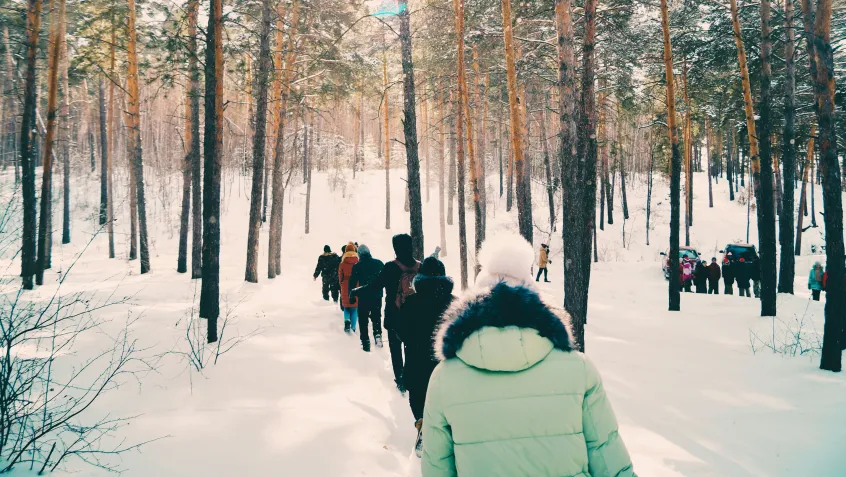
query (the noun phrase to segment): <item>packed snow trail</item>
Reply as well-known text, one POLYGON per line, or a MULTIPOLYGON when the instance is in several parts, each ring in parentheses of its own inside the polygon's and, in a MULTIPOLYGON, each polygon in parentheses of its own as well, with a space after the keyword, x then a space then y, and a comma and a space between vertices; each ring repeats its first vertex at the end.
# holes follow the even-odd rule
MULTIPOLYGON (((303 234, 304 197, 294 188, 285 209, 282 276, 266 280, 266 226, 261 237, 258 285, 243 282, 248 202, 246 182, 226 179, 222 219, 221 310, 231 318, 221 340, 257 333, 197 373, 189 367, 186 329, 199 293, 199 282, 176 272, 178 207, 171 205, 180 181, 153 186, 149 207, 153 273, 138 276, 138 261, 125 261, 128 226, 124 196, 115 198, 121 212, 116 225, 118 260, 108 260, 105 234, 96 236, 63 285, 64 293, 83 291, 101 296, 131 296, 131 304, 99 311, 119 329, 128 318, 137 318, 131 329, 141 344, 163 355, 158 372, 104 395, 90 411, 92 416, 139 416, 115 435, 131 444, 167 436, 121 458, 126 476, 267 476, 288 475, 326 477, 410 475, 409 460, 416 435, 408 402, 395 390, 387 346, 363 353, 357 335, 344 335, 340 308, 322 301, 319 282, 311 278, 324 244, 336 249, 351 240, 368 245, 377 259, 392 260, 391 235, 405 231, 402 179, 396 176, 392 189, 394 230, 384 230, 384 173, 377 171, 361 173, 343 196, 329 190, 327 176, 315 173, 310 235, 303 234)), ((784 358, 764 348, 767 341, 786 341, 785 332, 801 323, 810 344, 821 334, 824 301, 812 303, 806 285, 808 269, 816 257, 805 254, 797 260, 796 296, 779 295, 779 321, 759 317, 759 301, 738 296, 682 294, 682 312, 666 312, 667 293, 658 253, 667 247, 667 186, 656 178, 650 246, 644 246, 646 187, 632 179, 629 194, 631 218, 599 231, 599 261, 592 269, 586 349, 601 373, 637 473, 653 477, 836 475, 846 464, 840 444, 846 440, 846 376, 819 371, 816 354, 784 358)), ((692 230, 693 243, 708 260, 727 243, 745 239, 746 207, 728 201, 725 180, 714 188, 715 209, 708 209, 706 195, 696 196, 697 221, 692 230)), ((561 236, 541 234, 535 240, 551 244, 549 283, 540 285, 554 303, 562 303, 561 236)), ((75 200, 75 237, 91 237, 96 231, 97 198, 81 193, 75 200)), ((490 192, 488 234, 517 227, 515 219, 490 192)), ((81 241, 54 247, 53 283, 86 245, 81 241)), ((438 244, 437 199, 423 205, 427 254, 438 244)), ((449 276, 458 276, 457 227, 448 227, 448 255, 443 257, 449 276)), ((75 475, 109 475, 78 462, 68 462, 75 475)), ((75 191, 94 190, 96 178, 81 177, 75 191)), ((806 249, 821 242, 812 228, 803 239, 806 249)), ((101 346, 98 333, 86 335, 85 348, 101 346)), ((697 173, 695 190, 707 191, 707 176, 697 173)), ((543 228, 544 207, 537 206, 537 226, 543 228)), ((46 296, 56 285, 46 285, 35 292, 46 296)))

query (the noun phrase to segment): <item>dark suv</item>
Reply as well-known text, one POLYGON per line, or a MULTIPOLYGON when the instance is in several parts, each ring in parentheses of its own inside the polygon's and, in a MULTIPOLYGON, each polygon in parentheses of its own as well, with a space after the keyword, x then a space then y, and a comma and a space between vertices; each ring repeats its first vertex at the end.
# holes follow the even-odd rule
POLYGON ((747 244, 728 244, 723 250, 719 251, 724 254, 723 259, 723 264, 736 264, 741 263, 750 264, 755 263, 759 259, 755 245, 747 244), (730 252, 732 256, 728 256, 730 252))

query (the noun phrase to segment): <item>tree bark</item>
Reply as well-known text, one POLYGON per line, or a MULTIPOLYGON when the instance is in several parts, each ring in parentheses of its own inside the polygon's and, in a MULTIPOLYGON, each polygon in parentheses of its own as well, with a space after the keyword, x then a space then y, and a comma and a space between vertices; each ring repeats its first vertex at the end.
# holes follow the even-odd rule
POLYGON ((803 218, 807 213, 807 187, 810 167, 814 157, 814 140, 816 133, 816 125, 811 125, 810 136, 807 143, 807 158, 803 166, 802 183, 800 194, 799 211, 797 215, 797 220, 795 246, 794 254, 800 257, 802 248, 803 218))
POLYGON ((105 195, 106 199, 105 210, 101 211, 107 230, 109 249, 109 258, 115 258, 114 235, 112 204, 113 199, 112 195, 111 172, 111 157, 109 151, 109 143, 107 125, 107 117, 104 78, 101 76, 99 80, 98 91, 99 89, 99 128, 100 142, 101 164, 101 195, 105 195))
POLYGON ((222 0, 211 0, 208 25, 206 33, 205 85, 204 175, 203 180, 203 227, 202 278, 199 317, 208 319, 207 328, 207 342, 217 342, 217 322, 219 315, 220 229, 220 190, 223 140, 223 82, 224 70, 222 48, 222 0))
MULTIPOLYGON (((546 104, 544 104, 544 110, 538 114, 538 120, 540 132, 540 138, 542 146, 544 166, 546 177, 546 186, 549 214, 549 228, 550 234, 556 231, 555 207, 554 196, 554 182, 546 133, 546 113, 546 104)), ((549 101, 548 94, 545 103, 549 101)))
POLYGON ((142 274, 150 272, 150 262, 146 216, 145 191, 143 168, 142 143, 140 117, 140 99, 138 69, 138 61, 136 35, 136 27, 135 0, 129 0, 129 11, 127 27, 128 33, 128 72, 127 76, 128 94, 128 123, 129 136, 131 168, 134 172, 136 200, 139 230, 140 254, 140 270, 142 274))
POLYGON ((189 90, 191 105, 191 130, 192 128, 190 151, 192 172, 191 179, 192 241, 191 274, 193 279, 202 278, 202 259, 203 241, 202 188, 201 184, 203 159, 201 153, 200 124, 200 73, 197 42, 198 38, 197 28, 198 22, 199 0, 189 0, 188 7, 188 25, 189 71, 190 77, 189 90))
MULTIPOLYGON (((574 339, 578 350, 585 351, 584 329, 587 319, 587 306, 591 268, 591 245, 595 243, 596 197, 596 162, 597 158, 595 76, 596 22, 597 0, 586 0, 584 7, 584 27, 580 108, 578 121, 577 154, 568 171, 563 171, 565 180, 569 185, 570 192, 565 195, 565 222, 563 228, 563 241, 565 280, 565 309, 571 314, 574 339)), ((568 4, 557 5, 558 20, 565 14, 564 22, 558 25, 559 41, 563 29, 564 35, 569 29, 569 12, 568 4)), ((565 69, 570 71, 568 63, 559 61, 559 75, 565 69)), ((566 82, 559 77, 561 87, 566 88, 566 82)), ((559 58, 567 55, 562 55, 559 50, 559 58)))
MULTIPOLYGON (((830 35, 832 8, 832 0, 819 0, 816 8, 813 31, 812 72, 820 151, 820 165, 822 176, 824 215, 826 238, 826 270, 828 274, 826 291, 825 320, 820 369, 836 372, 841 370, 842 351, 846 346, 846 337, 843 314, 846 307, 846 291, 841 285, 844 281, 844 259, 842 189, 836 140, 835 121, 835 76, 832 45, 830 35)), ((803 0, 803 5, 810 1, 803 0)))
POLYGON ((410 17, 407 0, 399 0, 400 11, 399 15, 401 52, 404 90, 404 114, 403 125, 405 142, 408 184, 410 223, 414 257, 421 261, 424 257, 424 242, 421 193, 420 164, 418 152, 418 141, 415 96, 414 69, 412 59, 412 44, 410 28, 410 17))
POLYGON ((444 103, 447 99, 445 95, 441 95, 440 100, 436 99, 436 123, 438 126, 439 142, 437 146, 438 158, 438 198, 441 257, 446 257, 448 253, 446 237, 445 224, 445 157, 444 150, 446 139, 444 127, 444 116, 443 111, 444 107, 444 103))
POLYGON ((469 164, 468 168, 470 173, 470 185, 473 196, 474 220, 474 280, 481 270, 478 260, 478 254, 481 248, 483 236, 484 236, 482 211, 480 202, 481 198, 478 174, 479 169, 477 162, 474 137, 473 116, 470 106, 470 90, 465 70, 463 90, 464 98, 462 102, 463 113, 466 123, 466 154, 469 164))
POLYGON ((511 8, 511 0, 501 0, 504 31, 504 39, 506 58, 506 70, 510 115, 512 152, 514 157, 514 168, 516 172, 516 190, 518 214, 518 223, 520 234, 528 243, 533 243, 533 237, 530 184, 527 179, 529 165, 524 159, 523 139, 520 133, 522 129, 520 108, 524 108, 523 98, 519 97, 516 73, 515 48, 513 42, 513 30, 511 8))
MULTIPOLYGON (((450 135, 449 133, 450 141, 449 153, 450 155, 449 169, 448 196, 447 221, 447 225, 453 225, 454 221, 453 213, 454 207, 453 207, 456 191, 456 158, 457 146, 455 122, 455 114, 452 114, 450 120, 450 135)), ((454 101, 450 101, 450 103, 454 108, 454 101)), ((449 98, 454 100, 454 94, 449 98)))
POLYGON ((191 198, 191 177, 192 167, 190 154, 191 150, 192 137, 191 120, 190 92, 186 90, 185 103, 185 125, 183 135, 184 136, 185 154, 182 166, 182 197, 181 206, 177 269, 178 273, 187 273, 187 253, 191 198))
POLYGON ((57 98, 58 94, 58 75, 62 30, 61 26, 64 21, 65 0, 52 0, 50 6, 52 19, 49 31, 48 64, 48 90, 47 113, 47 127, 43 152, 43 164, 37 244, 37 257, 35 275, 36 285, 42 285, 44 270, 50 268, 50 249, 47 241, 52 241, 52 174, 58 114, 57 98))
POLYGON ((793 14, 793 0, 784 0, 784 20, 786 35, 785 47, 784 108, 784 125, 782 141, 783 179, 782 212, 779 218, 780 263, 778 292, 794 294, 795 258, 792 249, 794 245, 794 232, 793 228, 795 207, 794 198, 794 185, 796 172, 795 89, 795 32, 793 14))
POLYGON ((252 176, 246 265, 245 280, 252 283, 258 283, 258 269, 259 235, 261 223, 262 188, 265 165, 266 135, 268 96, 268 85, 271 68, 270 37, 271 19, 271 0, 262 0, 261 28, 259 38, 259 66, 256 81, 255 133, 253 139, 253 153, 252 176))
POLYGON ((458 195, 459 241, 459 254, 461 289, 465 291, 468 287, 466 224, 465 191, 465 158, 464 115, 467 110, 465 103, 467 99, 466 88, 466 71, 464 55, 464 0, 453 0, 457 48, 458 94, 458 104, 456 108, 456 127, 458 195))
POLYGON ((713 188, 712 184, 713 180, 714 161, 711 146, 712 134, 707 119, 705 120, 706 136, 706 153, 708 168, 707 166, 708 183, 709 208, 713 208, 713 188))
POLYGON ((387 231, 391 228, 391 208, 390 185, 390 115, 389 102, 388 85, 387 66, 386 53, 383 53, 383 84, 384 90, 383 95, 384 115, 383 113, 384 151, 385 179, 385 227, 387 231))
MULTIPOLYGON (((70 92, 68 74, 69 62, 66 35, 66 23, 63 10, 63 21, 61 25, 60 58, 59 66, 60 72, 60 86, 62 94, 62 99, 60 107, 60 133, 59 137, 60 145, 58 150, 62 158, 63 172, 63 209, 62 244, 69 244, 71 240, 70 229, 70 146, 71 137, 70 116, 70 92)), ((92 149, 91 171, 94 172, 96 167, 92 149)))
MULTIPOLYGON (((562 180, 562 195, 564 226, 562 233, 566 237, 568 224, 572 225, 577 218, 566 207, 572 206, 577 199, 573 192, 574 185, 571 181, 576 177, 572 175, 579 166, 575 161, 577 154, 576 103, 577 105, 576 84, 576 64, 574 47, 572 17, 572 5, 571 0, 556 0, 555 7, 558 63, 559 137, 558 164, 560 169, 559 174, 562 180)), ((568 287, 569 266, 573 263, 574 257, 565 252, 564 256, 565 294, 577 293, 577 289, 568 287)))
POLYGON ((691 187, 692 183, 691 176, 692 169, 691 158, 691 151, 692 139, 690 117, 690 111, 691 107, 688 93, 687 70, 687 58, 683 58, 683 84, 684 90, 685 112, 683 127, 684 145, 683 155, 685 175, 685 245, 690 247, 690 227, 692 223, 691 212, 691 187))
POLYGON ((670 205, 671 209, 670 226, 669 263, 669 311, 680 311, 679 247, 680 193, 680 176, 682 164, 682 160, 676 123, 676 115, 672 49, 667 0, 661 0, 660 5, 662 22, 664 62, 666 81, 666 94, 668 131, 672 154, 670 168, 670 205))
POLYGON ((23 203, 23 219, 21 261, 22 288, 29 290, 33 289, 33 276, 36 270, 36 213, 35 182, 32 131, 29 126, 34 119, 36 104, 36 65, 42 5, 41 0, 28 0, 27 21, 27 40, 26 47, 27 51, 26 70, 20 145, 20 156, 23 203))
POLYGON ((106 148, 109 159, 108 164, 108 184, 109 192, 107 232, 109 236, 109 258, 115 258, 114 241, 114 189, 113 185, 114 167, 114 162, 117 151, 117 127, 116 100, 115 85, 117 80, 116 61, 116 31, 115 26, 114 9, 111 12, 111 24, 110 65, 109 74, 110 78, 109 87, 109 95, 107 117, 107 129, 111 136, 106 136, 107 143, 106 148))

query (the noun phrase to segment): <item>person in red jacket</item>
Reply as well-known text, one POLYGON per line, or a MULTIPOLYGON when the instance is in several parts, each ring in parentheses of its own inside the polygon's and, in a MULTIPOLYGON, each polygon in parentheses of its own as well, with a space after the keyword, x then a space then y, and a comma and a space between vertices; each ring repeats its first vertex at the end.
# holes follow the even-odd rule
POLYGON ((358 304, 356 299, 349 294, 353 266, 359 262, 359 258, 357 253, 357 249, 353 242, 351 242, 345 246, 341 263, 338 269, 338 276, 341 289, 341 300, 344 313, 344 330, 347 334, 356 331, 358 316, 358 304))

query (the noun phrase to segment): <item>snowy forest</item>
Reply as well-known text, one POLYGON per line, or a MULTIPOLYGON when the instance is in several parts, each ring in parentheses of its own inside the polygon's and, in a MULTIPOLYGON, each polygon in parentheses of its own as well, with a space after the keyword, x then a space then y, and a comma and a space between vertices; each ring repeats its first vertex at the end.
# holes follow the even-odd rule
POLYGON ((840 373, 846 344, 846 286, 846 257, 842 204, 846 183, 846 3, 839 0, 496 0, 0 0, 0 475, 283 475, 344 476, 565 475, 718 476, 846 475, 846 378, 840 373), (579 394, 577 430, 561 431, 569 411, 529 399, 530 392, 579 394), (575 433, 585 463, 561 450, 547 463, 539 449, 562 447, 543 438, 575 433), (511 328, 522 330, 518 345, 529 364, 511 370, 505 360, 511 328), (606 439, 592 435, 590 401, 611 414, 606 439), (543 370, 563 360, 585 362, 585 376, 543 370), (504 407, 513 389, 541 417, 504 407), (562 392, 590 378, 593 369, 603 376, 593 387, 562 392), (527 349, 536 338, 546 352, 534 363, 527 349), (534 311, 555 324, 531 324, 534 311), (561 388, 537 377, 563 376, 561 388), (427 295, 434 276, 441 294, 427 295))

